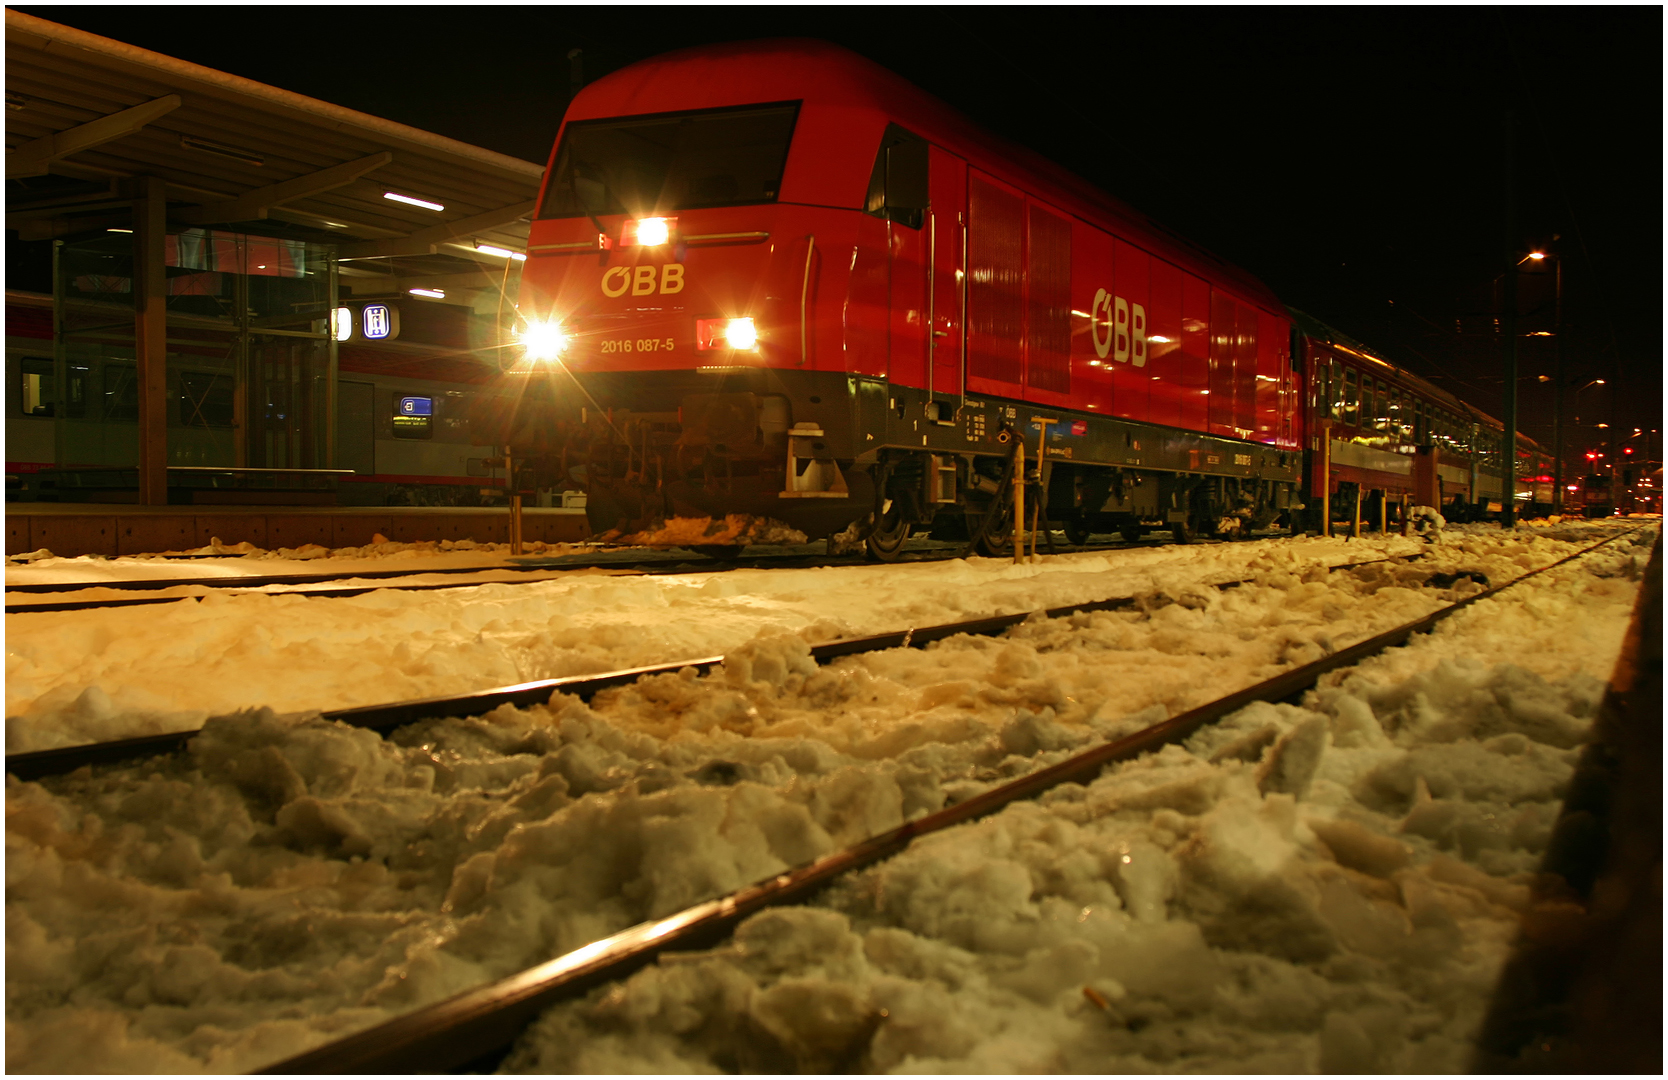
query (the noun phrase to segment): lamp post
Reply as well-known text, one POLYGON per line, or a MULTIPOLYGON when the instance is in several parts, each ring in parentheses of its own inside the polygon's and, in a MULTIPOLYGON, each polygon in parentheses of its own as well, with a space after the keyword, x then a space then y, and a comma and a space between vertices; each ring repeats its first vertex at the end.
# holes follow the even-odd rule
POLYGON ((1514 169, 1514 115, 1509 109, 1504 117, 1504 221, 1505 277, 1503 282, 1500 324, 1504 381, 1503 483, 1501 521, 1504 528, 1509 530, 1515 527, 1515 483, 1517 406, 1516 389, 1517 366, 1516 339, 1517 269, 1525 259, 1517 257, 1514 169))
POLYGON ((1554 444, 1554 477, 1553 512, 1559 514, 1563 513, 1564 493, 1563 471, 1564 457, 1562 423, 1564 374, 1563 367, 1562 298, 1562 258, 1554 253, 1536 251, 1530 253, 1526 258, 1538 261, 1550 258, 1554 259, 1555 282, 1555 320, 1553 333, 1555 348, 1555 354, 1553 438, 1554 444))
MULTIPOLYGON (((1520 267, 1526 262, 1544 259, 1546 254, 1535 250, 1515 259, 1516 251, 1512 249, 1507 259, 1515 258, 1505 273, 1502 285, 1501 327, 1504 367, 1504 427, 1502 453, 1502 525, 1510 530, 1515 524, 1517 422, 1518 424, 1516 323, 1517 307, 1517 279, 1520 267)), ((1510 195, 1508 191, 1508 228, 1510 224, 1510 195)))

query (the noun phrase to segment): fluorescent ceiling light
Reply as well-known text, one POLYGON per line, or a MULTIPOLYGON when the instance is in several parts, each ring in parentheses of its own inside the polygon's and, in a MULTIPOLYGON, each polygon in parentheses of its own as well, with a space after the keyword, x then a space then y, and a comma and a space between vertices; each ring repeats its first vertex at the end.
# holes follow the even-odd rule
POLYGON ((439 299, 445 299, 445 291, 437 289, 413 288, 407 291, 413 295, 439 299))
POLYGON ((429 201, 416 198, 392 192, 384 192, 384 198, 436 211, 441 211, 445 209, 443 205, 429 201))
POLYGON ((133 229, 119 228, 107 228, 107 232, 118 233, 125 233, 129 234, 133 232, 133 229))

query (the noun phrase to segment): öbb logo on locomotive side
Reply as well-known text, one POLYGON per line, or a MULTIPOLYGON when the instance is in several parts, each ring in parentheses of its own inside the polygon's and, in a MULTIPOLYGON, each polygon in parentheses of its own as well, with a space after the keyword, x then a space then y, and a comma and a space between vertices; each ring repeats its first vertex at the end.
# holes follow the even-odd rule
POLYGON ((663 295, 681 292, 684 286, 684 265, 676 263, 669 263, 661 266, 658 275, 655 267, 651 265, 639 265, 634 268, 622 267, 613 267, 604 272, 601 281, 602 292, 611 299, 623 296, 629 290, 634 297, 658 293, 663 295))
POLYGON ((1144 307, 1139 304, 1130 304, 1122 297, 1115 296, 1104 289, 1097 289, 1090 314, 1092 340, 1097 355, 1104 360, 1110 354, 1115 362, 1130 362, 1136 368, 1144 367, 1147 360, 1147 328, 1144 307))

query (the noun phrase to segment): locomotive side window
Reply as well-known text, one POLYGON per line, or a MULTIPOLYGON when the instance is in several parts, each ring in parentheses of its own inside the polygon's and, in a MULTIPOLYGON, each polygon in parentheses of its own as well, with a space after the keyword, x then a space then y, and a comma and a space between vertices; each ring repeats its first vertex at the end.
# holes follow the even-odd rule
POLYGON ((1358 405, 1358 380, 1354 368, 1344 367, 1343 418, 1344 424, 1352 427, 1357 426, 1359 418, 1358 405))
POLYGON ((574 122, 564 132, 540 218, 561 218, 776 202, 799 103, 783 103, 746 108, 574 122))
POLYGON ((873 167, 864 206, 866 213, 918 229, 922 226, 924 211, 928 204, 928 143, 895 124, 889 124, 883 137, 873 167))

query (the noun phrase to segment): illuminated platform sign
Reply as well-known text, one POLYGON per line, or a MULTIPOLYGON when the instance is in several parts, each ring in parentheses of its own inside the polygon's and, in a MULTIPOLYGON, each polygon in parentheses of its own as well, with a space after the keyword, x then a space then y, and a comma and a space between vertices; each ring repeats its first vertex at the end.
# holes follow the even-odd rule
POLYGON ((377 341, 390 340, 398 336, 399 325, 398 310, 389 304, 366 304, 361 313, 360 327, 362 336, 367 340, 377 341))
POLYGON ((359 307, 337 307, 332 311, 330 325, 331 336, 338 342, 390 341, 400 337, 400 313, 396 306, 384 303, 369 303, 359 307))
POLYGON ((428 396, 403 396, 397 399, 397 408, 392 420, 392 433, 394 437, 408 439, 430 439, 433 411, 433 398, 428 396))

